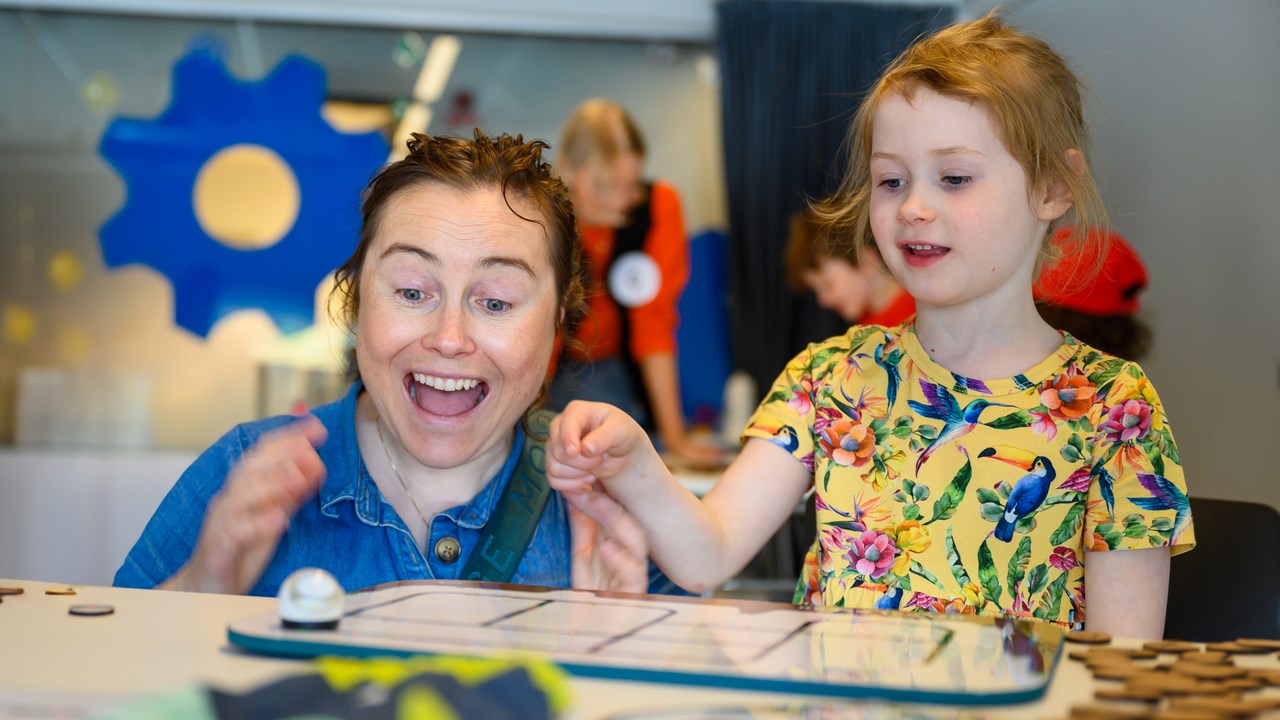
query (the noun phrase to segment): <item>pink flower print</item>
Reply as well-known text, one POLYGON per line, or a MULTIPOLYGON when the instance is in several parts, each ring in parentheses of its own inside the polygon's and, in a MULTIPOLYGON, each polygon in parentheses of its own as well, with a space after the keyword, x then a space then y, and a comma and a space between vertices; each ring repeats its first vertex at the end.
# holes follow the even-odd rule
POLYGON ((852 568, 871 579, 877 579, 885 575, 893 565, 899 551, 891 537, 879 531, 867 531, 854 538, 845 556, 852 568))
POLYGON ((1066 491, 1087 492, 1091 481, 1091 471, 1088 467, 1077 468, 1077 469, 1059 485, 1059 490, 1066 491))
POLYGON ((801 379, 799 383, 792 387, 792 396, 787 402, 788 407, 794 411, 799 415, 806 416, 812 411, 813 407, 810 398, 813 389, 812 384, 812 380, 807 376, 801 379))
POLYGON ((1033 431, 1043 436, 1046 440, 1051 441, 1056 437, 1057 430, 1057 426, 1056 422, 1049 413, 1043 413, 1033 410, 1029 410, 1028 413, 1034 420, 1030 426, 1033 431))
POLYGON ((1141 439, 1147 435, 1151 425, 1151 406, 1143 400, 1135 399, 1130 399, 1110 408, 1107 414, 1107 420, 1102 423, 1101 428, 1112 442, 1125 442, 1141 439))
POLYGON ((1048 561, 1051 566, 1057 569, 1065 572, 1079 566, 1080 564, 1073 549, 1065 546, 1057 546, 1048 561))

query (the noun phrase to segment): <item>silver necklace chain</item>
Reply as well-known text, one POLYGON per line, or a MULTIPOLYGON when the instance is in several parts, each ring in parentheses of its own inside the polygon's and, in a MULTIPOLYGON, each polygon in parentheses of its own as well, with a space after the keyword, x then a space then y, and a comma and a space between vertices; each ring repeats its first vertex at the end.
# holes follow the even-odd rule
POLYGON ((384 454, 391 470, 404 491, 409 501, 423 523, 429 538, 430 533, 430 525, 415 500, 407 485, 401 476, 395 464, 390 455, 381 427, 380 417, 375 420, 375 425, 384 454))

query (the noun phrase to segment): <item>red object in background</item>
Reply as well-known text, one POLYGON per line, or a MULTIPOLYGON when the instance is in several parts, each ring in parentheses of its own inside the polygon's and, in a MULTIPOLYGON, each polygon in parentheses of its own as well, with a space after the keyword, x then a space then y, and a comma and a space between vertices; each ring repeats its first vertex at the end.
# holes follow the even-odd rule
MULTIPOLYGON (((1147 270, 1136 252, 1118 233, 1112 232, 1106 237, 1105 254, 1099 263, 1100 239, 1098 230, 1091 230, 1085 248, 1063 247, 1064 255, 1059 261, 1043 271, 1033 290, 1036 301, 1087 314, 1102 316, 1137 314, 1139 308, 1139 295, 1148 283, 1147 270)), ((1060 245, 1067 242, 1071 232, 1071 228, 1061 228, 1055 234, 1052 241, 1060 245)))

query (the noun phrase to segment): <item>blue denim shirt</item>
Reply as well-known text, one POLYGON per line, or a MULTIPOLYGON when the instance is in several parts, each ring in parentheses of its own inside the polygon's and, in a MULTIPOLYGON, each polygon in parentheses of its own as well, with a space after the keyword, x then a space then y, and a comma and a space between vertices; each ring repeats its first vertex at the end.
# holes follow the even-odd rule
MULTIPOLYGON (((447 536, 458 539, 462 554, 449 564, 417 547, 404 521, 382 496, 360 456, 355 431, 356 400, 363 387, 357 382, 341 400, 312 411, 328 430, 328 440, 317 450, 328 472, 319 493, 297 511, 266 570, 248 594, 274 596, 289 573, 306 566, 328 569, 348 592, 393 580, 456 579, 488 522, 516 466, 525 434, 518 424, 513 449, 501 471, 469 503, 443 511, 431 518, 428 549, 447 536)), ((114 586, 151 588, 167 580, 186 563, 194 550, 208 503, 241 457, 263 434, 294 421, 293 417, 281 416, 238 425, 197 458, 163 500, 115 576, 114 586)), ((529 545, 510 582, 559 587, 570 586, 570 531, 563 496, 551 493, 529 545)), ((654 590, 660 591, 665 578, 655 577, 654 590)))

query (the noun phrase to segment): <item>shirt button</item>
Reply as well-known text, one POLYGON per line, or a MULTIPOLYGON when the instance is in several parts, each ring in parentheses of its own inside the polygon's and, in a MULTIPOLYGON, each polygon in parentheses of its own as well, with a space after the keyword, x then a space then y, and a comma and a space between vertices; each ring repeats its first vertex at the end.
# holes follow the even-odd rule
POLYGON ((439 540, 436 544, 434 550, 436 557, 441 561, 447 563, 452 563, 456 561, 460 554, 460 545, 457 539, 450 537, 446 537, 439 540))

